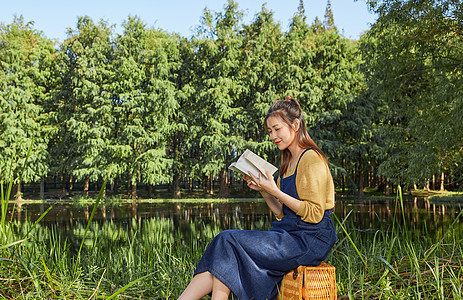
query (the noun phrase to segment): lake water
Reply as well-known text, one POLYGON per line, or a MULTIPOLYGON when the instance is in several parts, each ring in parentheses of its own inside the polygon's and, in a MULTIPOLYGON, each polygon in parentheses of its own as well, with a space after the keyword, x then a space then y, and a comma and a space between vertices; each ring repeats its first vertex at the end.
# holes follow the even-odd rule
MULTIPOLYGON (((181 202, 141 202, 109 204, 100 204, 93 220, 99 223, 111 222, 122 226, 152 218, 173 220, 174 224, 200 222, 217 226, 222 230, 234 228, 264 230, 269 228, 274 218, 266 203, 261 199, 245 199, 226 202, 201 202, 185 200, 181 202)), ((335 214, 341 220, 347 219, 346 226, 354 230, 365 231, 373 231, 391 227, 396 205, 395 199, 382 197, 366 197, 354 198, 341 198, 336 200, 335 214)), ((441 236, 455 219, 459 211, 459 207, 449 207, 434 204, 425 198, 404 198, 404 213, 406 226, 418 235, 423 234, 434 236, 441 236)), ((72 229, 77 224, 86 224, 92 212, 93 204, 79 204, 62 202, 55 205, 41 221, 43 225, 57 224, 64 231, 72 229)), ((21 222, 25 220, 34 221, 53 204, 53 202, 36 204, 32 203, 15 204, 10 202, 9 213, 14 210, 13 219, 21 222)), ((397 220, 403 224, 402 212, 399 205, 397 212, 397 220)))

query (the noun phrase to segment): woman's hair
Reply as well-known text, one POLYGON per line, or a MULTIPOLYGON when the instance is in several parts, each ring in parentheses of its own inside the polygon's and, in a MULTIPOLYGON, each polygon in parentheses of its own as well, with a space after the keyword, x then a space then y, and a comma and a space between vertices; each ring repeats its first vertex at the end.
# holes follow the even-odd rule
MULTIPOLYGON (((264 125, 265 129, 268 129, 267 125, 267 121, 269 117, 279 116, 291 129, 295 121, 299 119, 299 128, 296 133, 296 137, 298 140, 299 146, 304 149, 313 149, 316 153, 322 157, 326 164, 328 164, 326 156, 311 138, 307 130, 303 116, 303 113, 299 104, 296 99, 288 95, 284 100, 276 100, 269 109, 264 120, 264 125)), ((291 153, 287 148, 282 151, 281 158, 281 162, 280 175, 285 174, 289 166, 291 158, 291 153)))

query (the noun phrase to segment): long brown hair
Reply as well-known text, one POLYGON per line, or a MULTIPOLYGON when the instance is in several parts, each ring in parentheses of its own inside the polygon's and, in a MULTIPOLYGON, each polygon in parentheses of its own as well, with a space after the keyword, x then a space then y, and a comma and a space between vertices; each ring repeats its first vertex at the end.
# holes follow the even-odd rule
MULTIPOLYGON (((296 133, 296 138, 298 138, 299 146, 304 149, 313 149, 316 153, 322 157, 326 164, 328 164, 327 158, 323 152, 312 139, 309 134, 306 127, 301 108, 297 100, 291 96, 287 96, 284 100, 276 100, 269 109, 264 120, 264 126, 267 130, 267 119, 270 117, 278 116, 291 128, 295 121, 299 119, 299 129, 296 133)), ((287 148, 282 151, 281 158, 281 162, 280 175, 285 174, 289 166, 291 158, 291 153, 287 148)))

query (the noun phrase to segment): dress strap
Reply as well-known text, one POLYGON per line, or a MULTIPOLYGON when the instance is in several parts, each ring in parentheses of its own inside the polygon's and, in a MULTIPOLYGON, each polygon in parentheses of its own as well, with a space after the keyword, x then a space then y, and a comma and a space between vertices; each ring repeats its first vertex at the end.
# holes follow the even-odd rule
POLYGON ((300 161, 302 157, 307 151, 311 150, 311 148, 307 148, 309 149, 305 149, 302 154, 301 154, 299 158, 295 169, 294 174, 297 174, 297 169, 300 161))

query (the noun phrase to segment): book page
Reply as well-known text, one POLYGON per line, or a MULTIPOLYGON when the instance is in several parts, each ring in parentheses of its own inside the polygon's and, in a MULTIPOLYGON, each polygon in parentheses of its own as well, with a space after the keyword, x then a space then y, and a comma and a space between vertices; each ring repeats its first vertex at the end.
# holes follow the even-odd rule
POLYGON ((243 157, 239 157, 241 158, 236 162, 232 163, 229 168, 230 169, 232 170, 243 174, 249 176, 249 170, 255 177, 259 178, 259 171, 253 164, 248 161, 243 157))
POLYGON ((232 170, 249 176, 249 171, 257 178, 259 178, 259 173, 263 174, 264 178, 268 179, 265 172, 267 170, 273 175, 277 169, 277 168, 249 150, 247 149, 239 158, 236 162, 232 163, 228 168, 232 170))
POLYGON ((269 171, 272 175, 277 171, 277 168, 268 162, 251 151, 247 150, 243 153, 242 157, 243 156, 252 164, 265 176, 265 171, 269 171))

